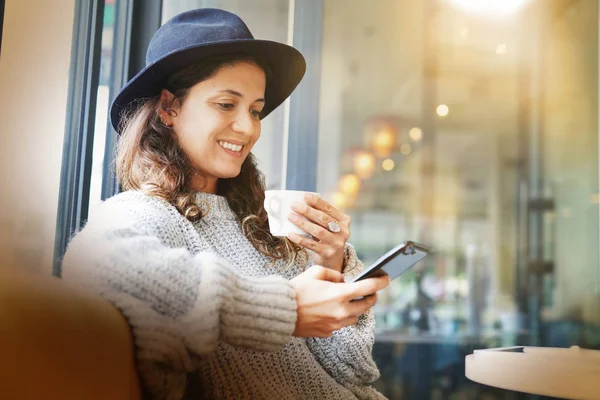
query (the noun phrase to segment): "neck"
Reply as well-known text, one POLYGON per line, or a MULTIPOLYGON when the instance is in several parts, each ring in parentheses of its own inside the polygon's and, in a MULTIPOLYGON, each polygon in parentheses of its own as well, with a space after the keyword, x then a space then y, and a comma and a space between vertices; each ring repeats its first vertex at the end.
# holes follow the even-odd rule
POLYGON ((217 194, 217 188, 218 178, 214 177, 193 176, 191 188, 197 192, 201 192, 213 194, 217 194))

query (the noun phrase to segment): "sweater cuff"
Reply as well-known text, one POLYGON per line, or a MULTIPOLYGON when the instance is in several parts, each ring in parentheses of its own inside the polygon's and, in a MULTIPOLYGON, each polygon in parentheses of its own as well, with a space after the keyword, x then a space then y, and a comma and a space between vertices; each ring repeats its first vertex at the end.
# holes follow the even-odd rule
POLYGON ((287 280, 279 276, 270 276, 261 278, 251 278, 243 277, 238 279, 234 296, 229 296, 223 307, 221 319, 222 339, 225 342, 235 346, 260 351, 278 351, 290 340, 295 328, 297 313, 296 293, 287 280))
POLYGON ((297 317, 296 293, 287 280, 279 276, 273 276, 253 278, 239 275, 235 268, 219 257, 208 257, 205 253, 202 257, 202 277, 196 301, 190 313, 182 318, 185 325, 187 345, 198 354, 206 354, 207 350, 215 348, 220 340, 233 346, 255 351, 276 352, 290 340, 294 330, 297 317))
POLYGON ((354 248, 350 243, 346 243, 344 254, 344 266, 343 273, 345 281, 347 282, 351 280, 360 273, 364 270, 364 266, 358 257, 354 248))

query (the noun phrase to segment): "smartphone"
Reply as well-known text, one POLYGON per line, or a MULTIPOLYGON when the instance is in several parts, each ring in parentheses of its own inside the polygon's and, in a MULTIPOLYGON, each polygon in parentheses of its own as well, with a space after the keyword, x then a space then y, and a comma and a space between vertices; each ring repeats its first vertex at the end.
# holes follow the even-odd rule
POLYGON ((392 280, 401 275, 429 254, 429 249, 423 245, 412 241, 406 241, 393 248, 368 267, 353 279, 352 283, 360 280, 387 274, 392 280))

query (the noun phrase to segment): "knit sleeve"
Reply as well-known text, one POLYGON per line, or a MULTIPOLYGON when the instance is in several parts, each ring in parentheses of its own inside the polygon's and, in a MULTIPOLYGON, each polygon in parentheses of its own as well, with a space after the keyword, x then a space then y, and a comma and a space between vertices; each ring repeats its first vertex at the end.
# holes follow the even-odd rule
POLYGON ((130 325, 134 339, 138 371, 146 390, 156 399, 181 399, 186 389, 186 375, 197 367, 199 358, 214 351, 219 341, 255 351, 277 351, 290 340, 295 326, 296 316, 295 292, 286 279, 279 277, 249 278, 239 275, 233 267, 213 253, 203 252, 192 254, 184 247, 176 248, 167 246, 155 233, 157 229, 165 229, 160 220, 152 222, 138 216, 151 214, 153 210, 136 209, 134 214, 126 207, 117 207, 90 222, 70 243, 63 262, 63 279, 81 285, 101 295, 120 309, 130 325))
MULTIPOLYGON (((369 385, 380 377, 379 371, 372 357, 372 351, 374 340, 375 319, 372 309, 359 317, 357 324, 337 330, 330 338, 307 338, 307 344, 311 351, 322 366, 336 381, 350 390, 360 399, 386 398, 369 385)), ((345 249, 344 276, 347 281, 354 276, 360 273, 364 267, 362 263, 357 257, 355 250, 351 245, 347 244, 345 249)))

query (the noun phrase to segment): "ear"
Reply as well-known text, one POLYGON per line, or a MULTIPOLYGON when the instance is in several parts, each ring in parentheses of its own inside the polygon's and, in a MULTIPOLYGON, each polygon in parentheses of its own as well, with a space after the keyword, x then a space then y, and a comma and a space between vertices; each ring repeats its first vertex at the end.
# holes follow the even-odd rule
POLYGON ((179 113, 179 103, 176 99, 174 94, 164 88, 161 93, 160 99, 160 103, 158 113, 159 117, 163 123, 168 126, 173 126, 173 120, 179 113))

